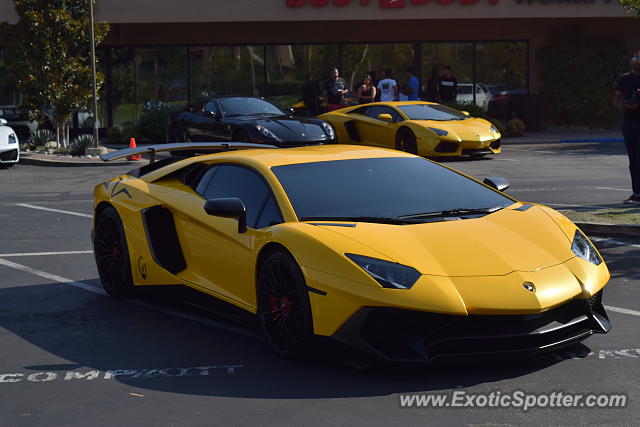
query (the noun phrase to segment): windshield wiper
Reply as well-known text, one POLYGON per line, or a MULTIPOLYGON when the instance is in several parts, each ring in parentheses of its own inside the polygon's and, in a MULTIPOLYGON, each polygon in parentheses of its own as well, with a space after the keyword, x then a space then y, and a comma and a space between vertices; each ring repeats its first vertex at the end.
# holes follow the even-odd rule
POLYGON ((438 217, 450 217, 470 215, 483 214, 489 214, 497 211, 504 208, 501 206, 496 206, 491 208, 459 208, 448 210, 437 211, 422 213, 407 215, 400 216, 397 218, 401 220, 412 219, 416 219, 438 217))
POLYGON ((402 224, 413 223, 410 221, 406 221, 402 218, 382 217, 358 216, 349 217, 329 216, 324 217, 320 216, 315 217, 303 217, 299 220, 304 221, 334 221, 357 222, 382 223, 385 224, 402 224))

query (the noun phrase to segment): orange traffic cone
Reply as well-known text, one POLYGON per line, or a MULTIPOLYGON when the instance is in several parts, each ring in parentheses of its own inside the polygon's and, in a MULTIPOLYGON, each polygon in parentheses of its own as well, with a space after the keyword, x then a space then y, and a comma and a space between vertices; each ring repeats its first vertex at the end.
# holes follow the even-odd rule
MULTIPOLYGON (((132 155, 127 157, 127 160, 132 161, 140 161, 141 159, 141 155, 139 154, 135 154, 137 155, 132 155)), ((128 148, 137 148, 135 138, 132 137, 130 140, 130 147, 128 148)))

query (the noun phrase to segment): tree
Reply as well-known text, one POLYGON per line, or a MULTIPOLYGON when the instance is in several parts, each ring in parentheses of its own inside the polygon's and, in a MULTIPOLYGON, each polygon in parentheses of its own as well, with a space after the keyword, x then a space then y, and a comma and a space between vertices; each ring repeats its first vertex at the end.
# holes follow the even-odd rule
POLYGON ((640 0, 619 0, 619 1, 627 11, 630 14, 636 17, 640 17, 640 0))
MULTIPOLYGON (((19 17, 18 23, 12 26, 4 26, 9 41, 8 48, 8 57, 12 58, 10 65, 10 72, 15 78, 17 87, 23 97, 25 105, 42 117, 44 107, 51 106, 58 142, 63 146, 69 146, 69 126, 74 112, 86 108, 92 96, 92 77, 89 46, 89 6, 87 0, 14 0, 15 8, 19 17)), ((95 28, 95 40, 97 46, 104 38, 108 30, 108 23, 96 23, 95 28)), ((105 76, 98 72, 97 79, 98 86, 102 85, 105 76)))

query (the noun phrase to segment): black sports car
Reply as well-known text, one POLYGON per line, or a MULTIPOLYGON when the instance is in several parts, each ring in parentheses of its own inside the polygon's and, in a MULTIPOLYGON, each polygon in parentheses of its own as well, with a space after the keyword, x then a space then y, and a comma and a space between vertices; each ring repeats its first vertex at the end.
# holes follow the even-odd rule
POLYGON ((286 113, 273 104, 261 98, 249 97, 218 97, 204 100, 176 114, 172 118, 169 130, 169 142, 228 141, 262 143, 283 147, 299 146, 335 142, 335 132, 331 125, 319 119, 296 117, 286 113))

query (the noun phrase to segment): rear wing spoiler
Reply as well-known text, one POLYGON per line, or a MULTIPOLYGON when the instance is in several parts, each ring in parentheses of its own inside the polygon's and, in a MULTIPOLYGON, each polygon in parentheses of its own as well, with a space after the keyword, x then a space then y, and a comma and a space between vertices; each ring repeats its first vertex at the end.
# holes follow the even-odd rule
POLYGON ((135 155, 149 154, 150 158, 150 163, 154 163, 156 159, 156 154, 162 152, 187 150, 193 152, 198 152, 202 150, 211 151, 217 150, 220 151, 227 151, 245 149, 271 149, 279 147, 271 145, 252 143, 231 142, 227 143, 206 142, 204 143, 175 143, 148 145, 142 145, 135 148, 129 148, 120 150, 99 156, 103 162, 107 162, 135 155))

